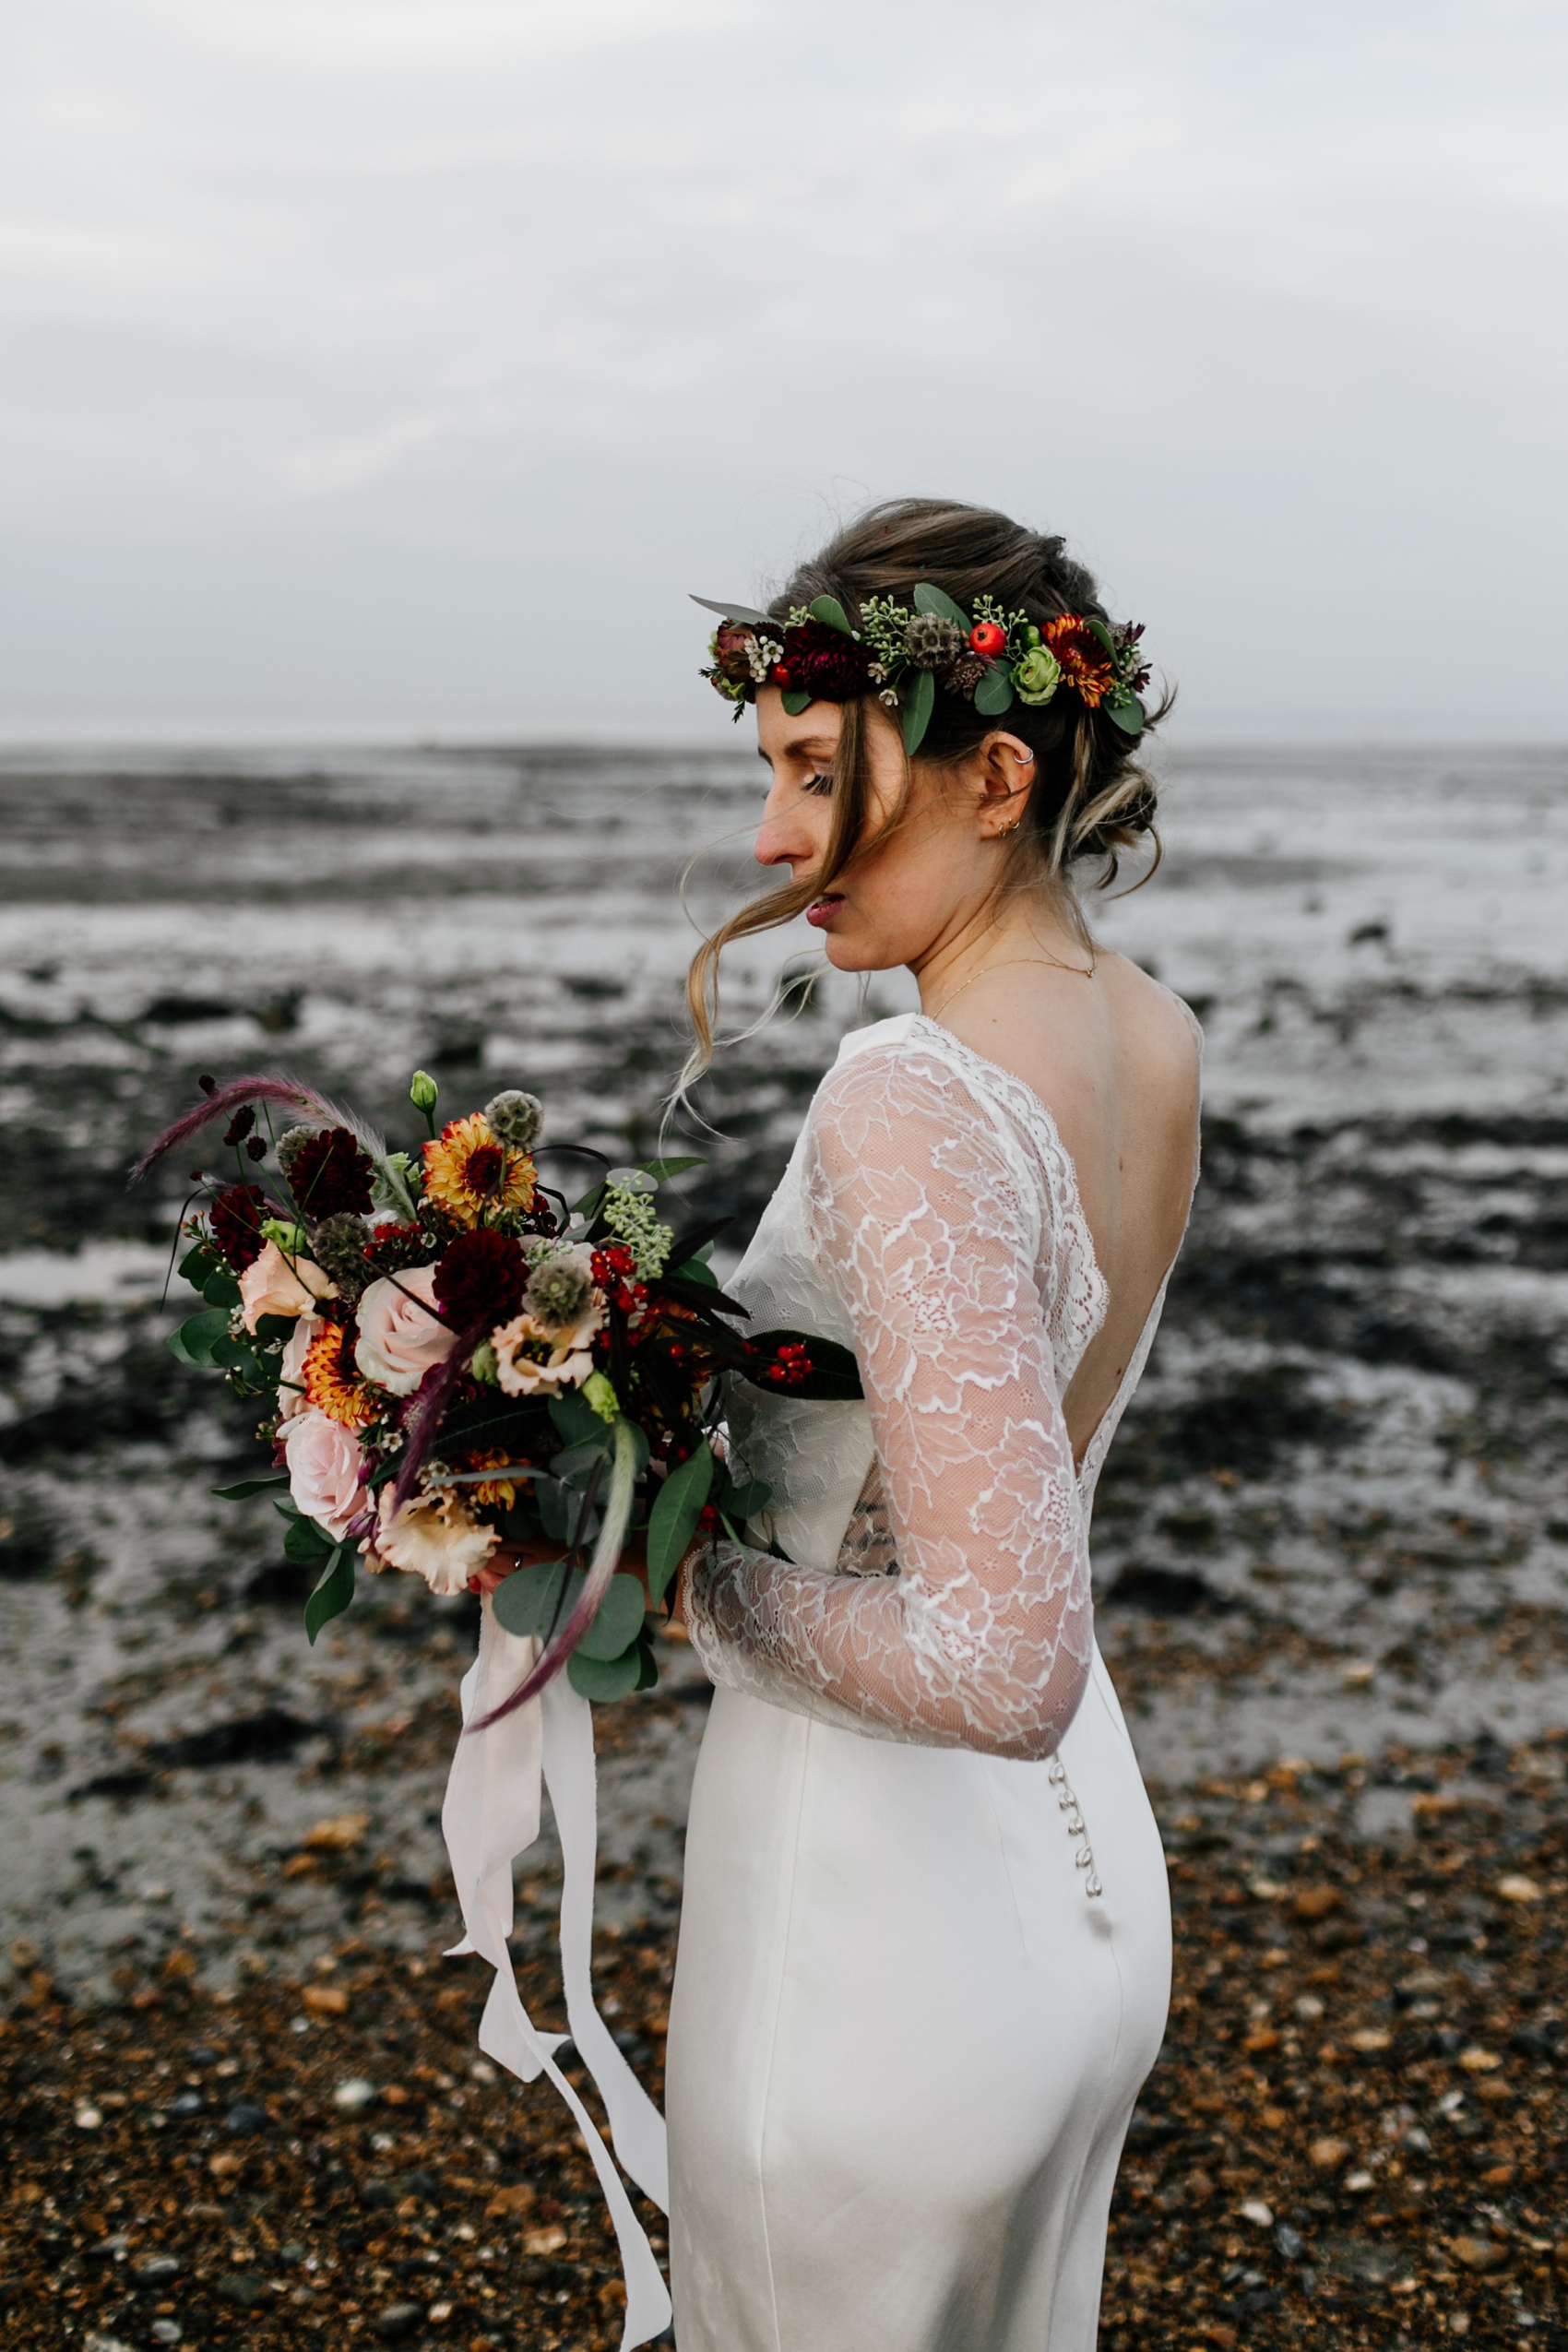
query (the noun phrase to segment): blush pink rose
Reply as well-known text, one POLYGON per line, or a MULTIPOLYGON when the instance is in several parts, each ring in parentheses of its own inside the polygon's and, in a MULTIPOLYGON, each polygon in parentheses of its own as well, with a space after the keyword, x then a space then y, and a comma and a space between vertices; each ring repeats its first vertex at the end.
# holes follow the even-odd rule
POLYGON ((418 1389, 427 1371, 448 1356, 456 1343, 456 1334, 436 1315, 434 1288, 435 1266, 429 1265, 373 1281, 363 1293, 355 1311, 359 1332, 354 1356, 363 1376, 397 1396, 409 1396, 418 1389))
POLYGON ((360 1478, 364 1454, 354 1434, 317 1408, 307 1406, 286 1421, 281 1432, 291 1497, 300 1510, 339 1540, 367 1501, 360 1478))
POLYGON ((245 1329, 254 1335, 262 1316, 293 1317, 311 1311, 317 1300, 338 1296, 337 1287, 322 1268, 301 1253, 287 1258, 275 1242, 268 1240, 255 1260, 240 1276, 242 1315, 245 1329))

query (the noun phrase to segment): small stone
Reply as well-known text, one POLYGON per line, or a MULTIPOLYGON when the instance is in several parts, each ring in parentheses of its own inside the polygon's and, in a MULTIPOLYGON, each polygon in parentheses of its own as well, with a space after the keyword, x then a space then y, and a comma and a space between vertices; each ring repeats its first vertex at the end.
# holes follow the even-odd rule
POLYGON ((1320 1885, 1301 1890, 1296 1895, 1291 1907, 1296 1918, 1308 1922, 1320 1921, 1343 1907, 1343 1897, 1337 1889, 1330 1885, 1320 1885))
POLYGON ((89 2330, 82 2340, 83 2352, 132 2352, 132 2348, 121 2339, 107 2334, 89 2330))
POLYGON ((132 2275, 139 2287, 152 2287, 164 2284, 178 2275, 181 2266, 177 2259, 168 2256, 155 2256, 137 2267, 132 2275))
POLYGON ((159 2319, 152 2322, 149 2332, 153 2341, 160 2345, 178 2345, 182 2340, 182 2332, 177 2322, 169 2319, 159 2319))
POLYGON ((1375 1679, 1377 1669, 1374 1661, 1359 1660, 1348 1663, 1342 1669, 1342 1682, 1348 1689, 1362 1689, 1370 1687, 1375 1679))
POLYGON ((1348 2044, 1358 2051, 1367 2054, 1379 2052, 1389 2048, 1393 2037, 1387 2030, 1374 2027, 1358 2028, 1348 2036, 1348 2044))
POLYGON ((246 2310, 254 2310, 266 2299, 267 2290, 265 2282, 254 2274, 231 2274, 219 2279, 216 2291, 220 2299, 246 2310))
POLYGON ((75 2111, 74 2120, 77 2128, 86 2131, 95 2130, 101 2127, 102 2120, 101 2112, 97 2107, 85 2103, 77 2106, 75 2111))
POLYGON ((376 2334, 388 2340, 401 2340, 416 2331, 426 2314, 418 2304, 404 2302, 386 2307, 376 2317, 374 2323, 376 2334))
POLYGON ((269 2120, 267 2109, 255 2101, 239 2100, 230 2110, 225 2119, 226 2129, 233 2134, 248 2134, 265 2128, 269 2120))
POLYGON ((211 2156, 208 2162, 208 2170, 213 2177, 220 2181, 231 2178, 244 2169, 245 2162, 244 2156, 235 2152, 220 2151, 211 2156))
POLYGON ((1467 2268, 1479 2273, 1489 2273, 1502 2267, 1507 2261, 1506 2249, 1492 2240, 1462 2235, 1450 2241, 1450 2250, 1455 2259, 1467 2268))
POLYGON ((1324 2172, 1336 2171, 1344 2164, 1350 2153, 1349 2144, 1343 2140, 1329 2134, 1313 2139, 1309 2147, 1309 2158, 1314 2169, 1324 2172))
POLYGON ((567 2243, 565 2229, 558 2225, 551 2225, 525 2232, 521 2240, 523 2251, 529 2256, 546 2256, 557 2251, 567 2243))
POLYGON ((334 2105, 341 2110, 357 2114, 371 2106, 377 2095, 375 2086, 364 2078, 350 2078, 338 2084, 333 2095, 334 2105))
POLYGON ((345 1989, 329 1985, 312 1985, 303 1988, 300 1996, 302 2006, 313 2015, 337 2017, 346 2015, 350 2005, 349 1994, 345 1989))
POLYGON ((1261 2199, 1251 2199, 1244 2202, 1238 2209, 1241 2216, 1259 2227, 1268 2228, 1273 2227, 1274 2215, 1271 2207, 1261 2199))
POLYGON ((1349 2192, 1363 2193, 1372 2190, 1375 2185, 1374 2177, 1370 2171, 1357 2170, 1345 2176, 1343 2186, 1349 2192))
POLYGON ((353 1811, 318 1821, 307 1830, 302 1841, 303 1847, 315 1849, 349 1850, 362 1843, 372 1819, 368 1812, 353 1811))
POLYGON ((1304 2241, 1298 2231, 1288 2223, 1280 2223, 1276 2231, 1276 2244, 1282 2257, 1287 2261, 1295 2262, 1303 2251, 1304 2241))
POLYGON ((1294 2014, 1304 2023, 1314 2023, 1324 2015, 1324 2003, 1317 1995, 1304 1994, 1298 1997, 1293 2004, 1294 2014))
POLYGON ((1478 2046, 1472 2046, 1460 2052, 1458 2063, 1467 2072, 1473 2073, 1489 2073, 1501 2067, 1503 2061, 1498 2054, 1478 2046))
POLYGON ((485 2218, 515 2216, 530 2210, 536 2199, 536 2192, 529 2183, 517 2183, 498 2188, 484 2209, 485 2218))
POLYGON ((1509 1873, 1497 1882, 1494 1891, 1501 1899, 1515 1904, 1525 1905, 1537 1903, 1543 1899, 1543 1889, 1534 1881, 1525 1874, 1509 1873))

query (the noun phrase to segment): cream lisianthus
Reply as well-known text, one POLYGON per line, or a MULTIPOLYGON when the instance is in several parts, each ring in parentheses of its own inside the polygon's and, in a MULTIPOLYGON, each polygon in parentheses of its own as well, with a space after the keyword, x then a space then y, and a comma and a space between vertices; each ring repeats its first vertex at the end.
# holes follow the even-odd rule
POLYGON ((526 1311, 491 1334, 491 1344, 494 1355, 497 1383, 505 1393, 515 1396, 554 1393, 563 1388, 579 1386, 593 1371, 591 1342, 604 1322, 603 1295, 596 1290, 577 1318, 567 1325, 546 1324, 526 1311))
POLYGON ((296 1317, 312 1311, 317 1300, 338 1296, 337 1286, 323 1269, 305 1255, 285 1255, 275 1241, 268 1240, 255 1261, 239 1277, 242 1315, 245 1329, 254 1336, 263 1316, 296 1317))
POLYGON ((495 1529, 474 1519, 457 1497, 449 1493, 438 1502, 424 1494, 408 1501, 393 1515, 390 1489, 381 1491, 374 1549, 381 1561, 397 1569, 422 1575, 436 1595, 448 1596, 463 1591, 500 1541, 495 1529))

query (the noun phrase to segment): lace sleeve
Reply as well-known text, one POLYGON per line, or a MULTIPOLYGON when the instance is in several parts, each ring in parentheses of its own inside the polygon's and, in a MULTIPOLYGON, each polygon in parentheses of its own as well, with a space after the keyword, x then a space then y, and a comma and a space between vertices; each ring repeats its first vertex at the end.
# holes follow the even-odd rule
POLYGON ((1035 1277, 1050 1201, 1022 1146, 958 1075, 933 1058, 866 1052, 835 1073, 814 1104, 804 1166, 808 1223, 818 1262, 852 1327, 869 1407, 898 1574, 867 1576, 854 1552, 827 1576, 730 1542, 714 1545, 689 1572, 688 1610, 694 1643, 712 1680, 875 1736, 1039 1759, 1055 1750, 1086 1686, 1093 1640, 1087 1546, 1070 1444, 1059 1404, 1049 1333, 1035 1277))

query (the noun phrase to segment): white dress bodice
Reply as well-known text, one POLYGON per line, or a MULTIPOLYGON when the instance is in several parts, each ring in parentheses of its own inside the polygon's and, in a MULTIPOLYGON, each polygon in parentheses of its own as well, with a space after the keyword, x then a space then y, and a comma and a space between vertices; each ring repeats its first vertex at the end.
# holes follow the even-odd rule
POLYGON ((881 1738, 1038 1759, 1053 1752, 1084 1692, 1093 1652, 1087 1536, 1094 1485, 1116 1425, 1146 1362, 1164 1297, 1162 1285, 1118 1394, 1075 1469, 1062 1399, 1109 1305, 1072 1163, 1051 1116, 1028 1087, 921 1015, 903 1015, 852 1033, 817 1094, 788 1167, 731 1287, 759 1328, 799 1327, 851 1346, 862 1369, 863 1405, 812 1403, 735 1385, 729 1427, 738 1466, 768 1484, 775 1501, 750 1534, 787 1554, 719 1542, 693 1571, 687 1599, 693 1639, 711 1680, 791 1710, 881 1738), (875 1462, 897 1574, 866 1576, 846 1534, 875 1462))

